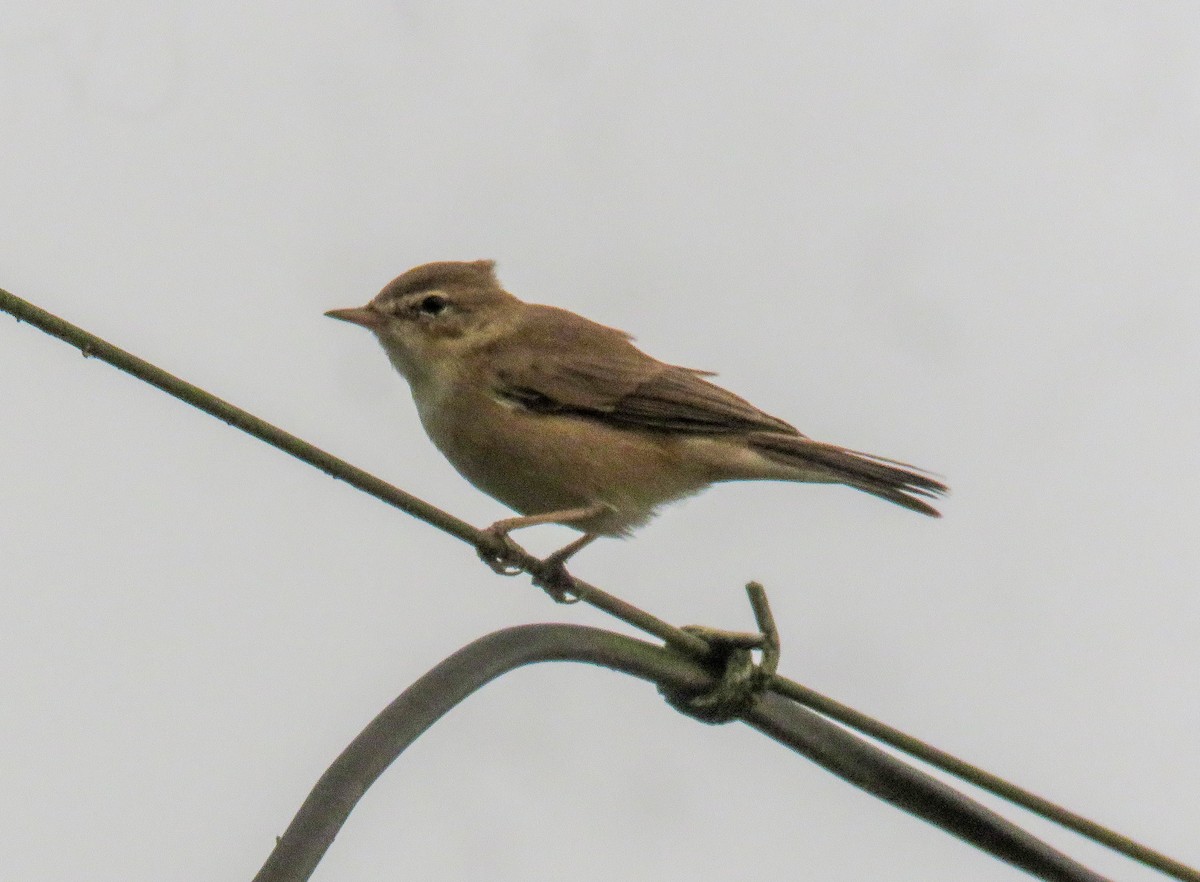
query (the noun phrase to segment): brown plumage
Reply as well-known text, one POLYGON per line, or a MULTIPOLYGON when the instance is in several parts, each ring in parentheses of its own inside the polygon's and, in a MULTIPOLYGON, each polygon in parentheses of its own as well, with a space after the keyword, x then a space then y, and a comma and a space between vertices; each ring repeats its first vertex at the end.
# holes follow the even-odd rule
POLYGON ((720 481, 762 479, 844 484, 932 517, 939 514, 926 500, 947 492, 944 484, 912 466, 807 438, 789 424, 706 379, 713 374, 660 362, 634 346, 629 335, 559 308, 524 303, 501 288, 490 261, 431 263, 414 268, 392 282, 366 307, 329 313, 374 330, 396 368, 408 379, 426 430, 437 446, 468 480, 527 517, 497 523, 497 534, 528 524, 558 520, 592 534, 623 535, 650 518, 658 507, 720 481))
POLYGON ((554 307, 529 305, 526 320, 481 353, 496 378, 496 391, 537 413, 577 416, 625 429, 704 436, 736 436, 774 462, 832 482, 843 483, 930 516, 939 516, 938 511, 918 497, 932 498, 948 490, 942 483, 906 464, 809 439, 786 422, 755 407, 742 398, 704 379, 713 373, 662 363, 636 348, 627 334, 554 307))

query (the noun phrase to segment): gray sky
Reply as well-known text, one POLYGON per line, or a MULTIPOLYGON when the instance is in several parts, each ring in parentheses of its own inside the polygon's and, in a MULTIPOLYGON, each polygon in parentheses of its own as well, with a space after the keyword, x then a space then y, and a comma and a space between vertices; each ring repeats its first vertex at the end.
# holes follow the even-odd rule
MULTIPOLYGON (((954 491, 937 523, 842 488, 757 484, 723 487, 670 510, 630 542, 599 542, 577 558, 576 572, 673 622, 749 627, 743 582, 765 581, 784 636, 784 673, 1193 864, 1200 863, 1200 612, 1198 523, 1200 202, 1200 8, 1193 3, 824 3, 647 5, 633 3, 99 4, 9 1, 0 20, 0 284, 481 526, 506 511, 458 478, 423 436, 406 389, 368 334, 321 317, 327 308, 360 304, 399 271, 428 260, 492 257, 512 292, 630 330, 659 358, 719 371, 722 383, 819 438, 914 462, 944 475, 954 491)), ((385 702, 445 655, 490 630, 533 620, 610 624, 583 607, 557 608, 524 581, 495 578, 466 547, 25 326, 0 318, 0 813, 6 830, 0 877, 22 881, 248 879, 326 765, 385 702)), ((1021 874, 866 796, 743 727, 705 728, 668 712, 648 685, 577 666, 546 666, 507 677, 459 707, 383 777, 352 816, 315 878, 679 879, 710 875, 829 879, 1011 880, 1021 874)), ((1123 880, 1160 878, 1037 822, 1029 825, 1077 857, 1123 880)), ((542 553, 570 535, 549 527, 521 538, 542 553)))

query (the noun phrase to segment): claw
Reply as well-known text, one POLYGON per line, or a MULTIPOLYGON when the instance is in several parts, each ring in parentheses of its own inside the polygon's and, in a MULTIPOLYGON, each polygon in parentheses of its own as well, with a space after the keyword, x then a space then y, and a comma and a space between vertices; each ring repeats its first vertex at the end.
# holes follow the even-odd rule
POLYGON ((479 556, 495 573, 506 576, 515 576, 523 572, 523 568, 514 561, 521 554, 519 549, 504 531, 490 527, 482 531, 483 535, 476 547, 479 556))
POLYGON ((538 566, 526 569, 527 554, 509 538, 510 531, 544 522, 552 515, 557 518, 564 514, 575 515, 592 513, 592 508, 579 511, 571 510, 529 517, 513 518, 498 521, 483 529, 476 547, 479 556, 497 575, 514 576, 527 571, 532 575, 534 584, 544 590, 558 603, 576 603, 582 598, 582 592, 573 576, 566 570, 565 563, 572 555, 596 539, 598 535, 586 533, 550 555, 538 566))
POLYGON ((566 569, 564 560, 554 560, 553 555, 545 561, 545 567, 540 575, 535 575, 533 579, 534 585, 542 589, 557 603, 570 604, 579 602, 582 598, 577 582, 566 569))

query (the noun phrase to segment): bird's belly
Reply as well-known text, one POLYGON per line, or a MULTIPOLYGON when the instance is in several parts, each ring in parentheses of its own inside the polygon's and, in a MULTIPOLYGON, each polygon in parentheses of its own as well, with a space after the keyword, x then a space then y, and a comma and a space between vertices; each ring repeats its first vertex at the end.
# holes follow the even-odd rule
POLYGON ((570 525, 582 530, 607 535, 623 535, 652 518, 658 506, 698 492, 718 477, 681 447, 684 442, 665 435, 619 429, 589 418, 552 414, 535 414, 482 396, 468 406, 422 408, 422 420, 431 439, 463 477, 483 491, 521 514, 530 515, 603 504, 606 513, 570 525), (461 414, 457 419, 445 419, 446 412, 461 414))

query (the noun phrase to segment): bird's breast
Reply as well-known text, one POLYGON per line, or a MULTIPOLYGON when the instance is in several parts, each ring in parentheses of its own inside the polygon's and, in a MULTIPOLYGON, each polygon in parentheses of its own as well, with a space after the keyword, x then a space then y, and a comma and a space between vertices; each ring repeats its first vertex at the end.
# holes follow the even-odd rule
POLYGON ((682 441, 664 434, 617 428, 596 419, 572 415, 535 413, 484 392, 448 385, 441 388, 414 389, 414 396, 426 433, 461 475, 481 490, 524 515, 604 504, 609 513, 588 523, 575 525, 592 533, 623 535, 651 518, 659 505, 695 493, 717 477, 680 446, 682 441))

